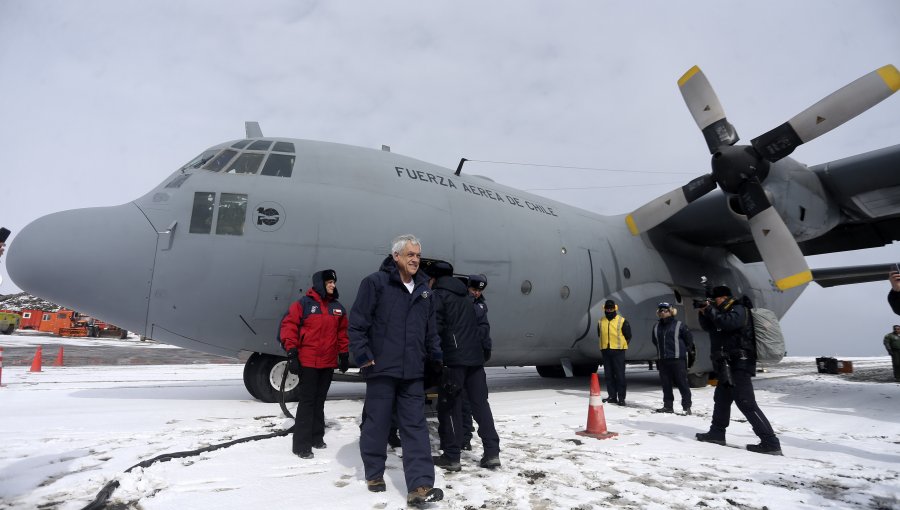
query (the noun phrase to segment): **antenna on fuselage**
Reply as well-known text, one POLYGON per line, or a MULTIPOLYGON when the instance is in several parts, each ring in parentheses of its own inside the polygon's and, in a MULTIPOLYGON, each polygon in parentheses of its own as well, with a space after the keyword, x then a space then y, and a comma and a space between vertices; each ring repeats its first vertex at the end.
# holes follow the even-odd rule
POLYGON ((247 138, 261 138, 264 136, 261 130, 260 124, 256 121, 245 121, 245 130, 247 138))
POLYGON ((461 158, 461 159, 457 168, 454 175, 458 176, 460 175, 462 168, 465 162, 468 161, 466 158, 461 158))

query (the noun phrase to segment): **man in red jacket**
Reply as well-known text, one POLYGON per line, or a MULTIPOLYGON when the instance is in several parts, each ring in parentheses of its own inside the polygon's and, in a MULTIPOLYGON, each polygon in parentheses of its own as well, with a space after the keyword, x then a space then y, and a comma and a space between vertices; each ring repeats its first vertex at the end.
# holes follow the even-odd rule
POLYGON ((280 337, 288 357, 288 370, 299 375, 299 404, 297 409, 293 437, 293 453, 304 459, 313 458, 312 448, 322 449, 327 446, 324 440, 324 403, 332 380, 334 368, 339 367, 342 372, 346 372, 349 366, 348 339, 348 321, 346 311, 338 299, 335 270, 329 269, 313 274, 313 284, 304 297, 292 304, 281 323, 280 337))

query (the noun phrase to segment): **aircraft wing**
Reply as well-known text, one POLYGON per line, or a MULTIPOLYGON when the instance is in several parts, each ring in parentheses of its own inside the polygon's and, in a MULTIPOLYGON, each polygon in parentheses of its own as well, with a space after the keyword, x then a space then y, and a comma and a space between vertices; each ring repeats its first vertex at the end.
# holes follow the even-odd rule
MULTIPOLYGON (((890 147, 810 167, 810 171, 818 178, 828 196, 822 198, 829 202, 829 207, 838 209, 838 223, 828 231, 812 238, 800 241, 799 246, 805 256, 884 246, 900 239, 900 144, 890 147)), ((724 247, 746 263, 762 261, 746 222, 729 210, 726 197, 720 191, 716 191, 689 205, 658 226, 654 238, 673 237, 698 245, 724 247)))

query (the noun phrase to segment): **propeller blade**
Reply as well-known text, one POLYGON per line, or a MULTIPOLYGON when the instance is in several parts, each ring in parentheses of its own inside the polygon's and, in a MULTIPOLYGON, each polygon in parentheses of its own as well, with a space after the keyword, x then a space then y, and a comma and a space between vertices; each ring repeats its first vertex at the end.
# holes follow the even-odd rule
POLYGON ((739 194, 741 205, 748 218, 752 236, 766 267, 777 287, 782 291, 805 284, 812 280, 812 274, 796 241, 780 216, 768 199, 758 179, 752 178, 744 184, 739 194))
POLYGON ((833 93, 805 110, 780 126, 752 140, 751 144, 761 156, 769 161, 774 162, 790 154, 797 146, 810 141, 850 120, 888 97, 900 88, 900 72, 892 65, 887 65, 863 76, 833 93))
POLYGON ((727 120, 723 109, 715 93, 708 80, 697 65, 690 69, 677 81, 685 102, 694 119, 704 136, 711 154, 715 153, 720 146, 735 144, 739 139, 735 129, 727 120))
POLYGON ((671 191, 640 207, 626 217, 626 223, 631 233, 636 236, 654 227, 667 219, 689 204, 716 188, 716 183, 712 176, 708 174, 694 179, 684 186, 671 191))

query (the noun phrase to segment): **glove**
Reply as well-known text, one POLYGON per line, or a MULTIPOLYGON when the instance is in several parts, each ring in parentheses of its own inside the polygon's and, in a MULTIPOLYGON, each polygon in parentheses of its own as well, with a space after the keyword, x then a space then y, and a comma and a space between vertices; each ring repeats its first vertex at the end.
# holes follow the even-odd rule
POLYGON ((430 372, 434 376, 436 377, 441 375, 443 371, 443 366, 441 361, 437 360, 428 360, 426 363, 426 370, 430 372))
POLYGON ((692 345, 692 348, 688 351, 687 356, 687 367, 690 368, 693 366, 696 360, 696 347, 692 345))
POLYGON ((296 375, 300 373, 301 364, 298 357, 298 352, 296 348, 292 348, 287 353, 287 368, 289 372, 296 375))
POLYGON ((462 388, 456 385, 452 380, 450 371, 444 371, 441 378, 441 389, 445 396, 452 399, 456 397, 460 393, 462 388))
POLYGON ((349 353, 339 353, 338 358, 338 362, 340 373, 344 373, 348 370, 349 366, 349 353))
POLYGON ((491 357, 491 349, 484 349, 483 351, 484 359, 485 363, 489 361, 491 357))

